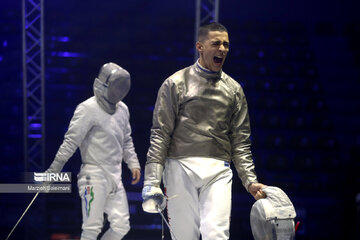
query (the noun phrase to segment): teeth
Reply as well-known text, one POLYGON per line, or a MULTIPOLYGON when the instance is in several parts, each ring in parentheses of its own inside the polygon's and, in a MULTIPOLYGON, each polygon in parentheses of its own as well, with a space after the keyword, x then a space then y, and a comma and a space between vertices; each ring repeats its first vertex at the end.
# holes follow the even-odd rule
POLYGON ((220 57, 214 56, 214 60, 216 64, 217 62, 219 65, 222 61, 222 58, 220 57))

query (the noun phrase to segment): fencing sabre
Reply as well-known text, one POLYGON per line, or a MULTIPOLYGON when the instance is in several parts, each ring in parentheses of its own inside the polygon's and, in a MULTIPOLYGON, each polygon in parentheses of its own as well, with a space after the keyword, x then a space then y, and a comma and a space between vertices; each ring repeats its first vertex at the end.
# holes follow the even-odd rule
POLYGON ((168 222, 164 216, 162 212, 160 207, 158 205, 157 207, 158 212, 161 216, 163 221, 165 222, 169 229, 173 239, 176 240, 177 240, 177 239, 170 226, 168 222))
POLYGON ((11 235, 15 229, 26 213, 30 207, 37 197, 40 192, 40 189, 33 198, 32 200, 21 216, 11 231, 7 237, 6 240, 8 240, 11 235))

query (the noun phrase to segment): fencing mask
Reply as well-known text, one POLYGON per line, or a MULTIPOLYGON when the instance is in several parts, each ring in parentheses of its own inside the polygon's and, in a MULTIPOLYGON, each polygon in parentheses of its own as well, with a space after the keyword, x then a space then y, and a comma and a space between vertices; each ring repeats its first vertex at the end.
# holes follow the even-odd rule
POLYGON ((294 218, 296 217, 296 213, 294 207, 292 203, 286 194, 279 188, 270 186, 267 186, 261 189, 266 193, 267 197, 262 199, 257 200, 253 205, 250 214, 250 222, 253 235, 255 240, 291 240, 295 239, 295 235, 294 218))
POLYGON ((101 68, 97 78, 95 78, 94 85, 94 92, 97 101, 101 108, 108 113, 111 114, 115 113, 116 107, 116 103, 123 99, 129 91, 130 87, 130 75, 127 71, 116 64, 111 62, 103 65, 101 68))

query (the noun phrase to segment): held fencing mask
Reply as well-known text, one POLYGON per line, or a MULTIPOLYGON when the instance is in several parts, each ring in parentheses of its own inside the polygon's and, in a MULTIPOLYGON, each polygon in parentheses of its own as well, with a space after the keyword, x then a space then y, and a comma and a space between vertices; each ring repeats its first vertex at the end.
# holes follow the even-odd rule
POLYGON ((111 62, 103 65, 101 68, 97 78, 95 78, 94 85, 94 93, 96 97, 97 102, 103 110, 110 114, 115 113, 116 108, 116 104, 120 101, 126 96, 129 91, 131 84, 130 75, 127 71, 116 64, 111 62))
POLYGON ((295 233, 294 218, 296 217, 296 213, 294 207, 292 203, 288 197, 281 189, 276 187, 267 186, 261 189, 266 193, 267 197, 262 199, 257 200, 253 205, 250 214, 250 222, 253 236, 255 240, 291 240, 295 239, 295 233))

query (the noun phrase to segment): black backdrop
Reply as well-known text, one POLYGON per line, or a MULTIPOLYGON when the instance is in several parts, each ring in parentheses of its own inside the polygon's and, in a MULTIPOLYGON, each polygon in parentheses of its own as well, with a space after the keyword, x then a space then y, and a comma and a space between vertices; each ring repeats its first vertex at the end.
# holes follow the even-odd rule
MULTIPOLYGON (((221 1, 220 6, 220 21, 229 29, 230 51, 223 70, 237 80, 243 87, 248 100, 252 129, 253 153, 259 180, 265 184, 279 186, 289 195, 295 206, 300 224, 296 239, 359 239, 359 218, 355 196, 360 193, 358 176, 360 135, 359 130, 360 101, 358 96, 359 78, 359 18, 357 14, 358 5, 351 1, 221 1)), ((92 95, 92 83, 102 64, 112 60, 128 70, 132 76, 132 87, 128 96, 124 99, 130 110, 134 142, 142 167, 145 165, 153 107, 158 89, 164 79, 175 71, 193 63, 194 41, 195 3, 189 0, 182 1, 66 1, 45 1, 46 140, 46 167, 50 164, 61 142, 76 105, 92 95)), ((0 112, 1 116, 0 183, 19 183, 21 174, 24 170, 23 157, 21 26, 21 1, 3 1, 0 10, 0 61, 1 79, 0 112)), ((76 187, 76 177, 80 164, 80 157, 78 151, 63 169, 73 173, 73 194, 44 194, 35 202, 14 233, 13 239, 55 239, 76 238, 80 235, 81 221, 80 203, 76 187)), ((124 165, 123 178, 129 199, 132 229, 125 239, 160 239, 161 217, 143 213, 141 209, 141 184, 131 187, 129 170, 124 165)), ((242 186, 238 178, 234 176, 231 233, 231 239, 252 239, 249 221, 249 213, 253 200, 242 186)), ((0 236, 5 238, 34 195, 1 193, 0 202, 2 217, 0 221, 0 236)))

